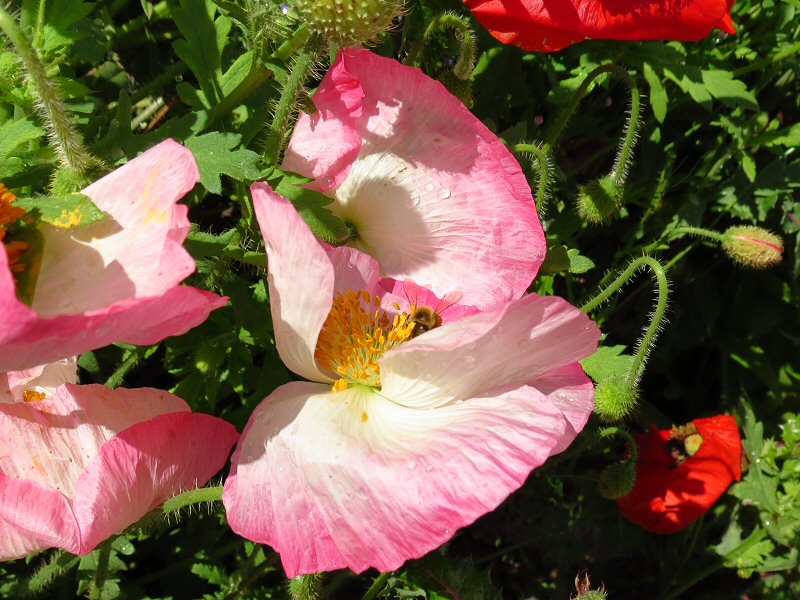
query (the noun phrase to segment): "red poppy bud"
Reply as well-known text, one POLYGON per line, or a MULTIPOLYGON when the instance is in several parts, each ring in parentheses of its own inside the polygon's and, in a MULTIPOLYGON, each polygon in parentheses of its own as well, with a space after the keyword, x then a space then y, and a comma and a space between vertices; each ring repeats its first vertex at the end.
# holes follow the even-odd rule
POLYGON ((709 418, 697 419, 684 426, 660 431, 654 428, 647 433, 634 436, 638 448, 637 479, 630 493, 617 499, 618 506, 625 517, 649 531, 663 534, 674 533, 684 528, 702 516, 726 490, 732 482, 740 480, 742 445, 736 421, 733 416, 722 415, 709 418))
POLYGON ((557 2, 542 0, 464 0, 467 5, 494 37, 504 43, 514 44, 528 51, 555 51, 589 38, 623 40, 678 40, 691 41, 704 39, 715 27, 731 34, 736 32, 729 13, 734 0, 646 0, 634 3, 621 0, 561 0, 557 2))

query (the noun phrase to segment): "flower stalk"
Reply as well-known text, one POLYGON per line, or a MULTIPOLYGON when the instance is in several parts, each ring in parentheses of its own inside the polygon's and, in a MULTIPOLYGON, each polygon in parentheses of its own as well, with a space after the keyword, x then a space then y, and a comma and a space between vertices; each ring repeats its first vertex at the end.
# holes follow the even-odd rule
POLYGON ((84 148, 81 137, 74 127, 69 112, 63 103, 59 86, 47 77, 44 66, 34 49, 17 23, 4 8, 0 7, 0 28, 10 41, 16 52, 18 58, 26 70, 28 79, 36 97, 36 109, 45 123, 50 140, 54 147, 61 167, 69 169, 79 174, 84 174, 96 167, 101 165, 101 161, 84 148))
POLYGON ((532 159, 531 164, 534 169, 538 171, 538 175, 536 181, 536 194, 535 198, 538 213, 540 218, 544 216, 549 198, 549 183, 552 172, 552 165, 551 156, 541 147, 533 144, 523 143, 512 146, 513 152, 531 155, 532 159))
POLYGON ((474 33, 467 19, 452 13, 442 13, 432 20, 421 37, 412 45, 403 64, 414 64, 423 48, 436 33, 449 29, 453 31, 458 45, 458 59, 453 68, 453 74, 461 80, 466 80, 470 78, 474 66, 476 51, 474 33))

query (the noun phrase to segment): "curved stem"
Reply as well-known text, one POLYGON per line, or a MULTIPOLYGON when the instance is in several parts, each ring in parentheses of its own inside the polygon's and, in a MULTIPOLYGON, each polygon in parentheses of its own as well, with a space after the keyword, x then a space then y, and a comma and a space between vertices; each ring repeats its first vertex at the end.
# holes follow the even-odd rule
POLYGON ((630 109, 623 136, 616 156, 611 175, 615 183, 619 186, 623 186, 627 176, 629 163, 637 140, 641 106, 641 96, 635 80, 628 71, 614 65, 607 65, 613 67, 611 71, 623 78, 629 90, 631 101, 630 109))
POLYGON ((644 334, 638 343, 630 366, 626 375, 626 382, 634 388, 640 380, 649 350, 657 335, 666 310, 668 298, 668 283, 664 269, 657 260, 649 256, 643 256, 632 261, 628 267, 602 291, 581 307, 582 311, 588 313, 600 305, 618 291, 628 282, 640 268, 650 268, 657 283, 657 301, 649 323, 644 334))
POLYGON ((425 45, 435 33, 448 28, 454 30, 459 47, 459 58, 453 69, 454 74, 460 79, 465 80, 469 78, 474 67, 475 47, 473 32, 468 20, 458 15, 450 13, 442 13, 433 19, 426 29, 424 34, 411 46, 403 64, 414 64, 425 45))
POLYGON ((108 577, 112 538, 102 542, 98 549, 97 563, 95 568, 94 575, 89 593, 89 600, 102 600, 104 596, 103 593, 105 583, 108 577))
POLYGON ((630 448, 630 457, 627 459, 635 464, 638 457, 638 449, 635 440, 629 432, 621 428, 610 426, 612 427, 606 427, 598 431, 598 435, 603 438, 612 437, 610 436, 618 435, 626 439, 630 448))
POLYGON ((538 169, 538 174, 536 198, 537 208, 540 218, 544 215, 548 198, 549 180, 551 171, 549 155, 541 148, 533 144, 521 143, 513 146, 511 150, 515 153, 526 153, 533 156, 532 166, 538 169))
POLYGON ((223 486, 213 486, 211 487, 198 488, 184 492, 165 501, 162 506, 162 512, 167 514, 176 512, 190 505, 195 504, 220 501, 222 497, 223 486))

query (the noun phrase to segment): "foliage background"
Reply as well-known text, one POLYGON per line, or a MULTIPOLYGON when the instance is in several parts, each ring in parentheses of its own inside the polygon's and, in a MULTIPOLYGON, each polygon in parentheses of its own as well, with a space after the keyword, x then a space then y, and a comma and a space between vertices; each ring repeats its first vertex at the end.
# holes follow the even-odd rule
MULTIPOLYGON (((625 82, 601 77, 582 103, 557 146, 545 221, 552 255, 532 290, 561 295, 580 306, 608 277, 646 252, 668 267, 671 288, 669 315, 643 377, 641 410, 626 425, 634 432, 653 422, 662 427, 728 411, 742 424, 750 466, 745 478, 700 521, 674 536, 651 536, 620 517, 615 504, 595 492, 600 470, 621 456, 624 447, 598 439, 593 421, 570 450, 536 471, 499 509, 458 533, 446 547, 373 584, 376 574, 331 573, 324 582, 332 598, 568 598, 579 570, 588 569, 595 583, 604 582, 611 598, 786 599, 800 597, 797 545, 800 540, 800 372, 799 349, 800 113, 800 1, 738 0, 733 9, 736 37, 716 32, 700 43, 588 41, 554 54, 531 54, 497 43, 472 19, 479 54, 469 89, 451 75, 459 47, 451 33, 437 34, 419 57, 419 65, 471 104, 473 112, 509 144, 540 141, 587 73, 598 64, 616 63, 634 75, 645 97, 636 152, 629 170, 624 209, 607 226, 585 224, 573 211, 578 189, 610 170, 629 106, 625 82), (721 231, 738 223, 757 224, 779 233, 786 243, 783 263, 765 272, 736 268, 714 243, 672 232, 679 226, 699 226, 721 231)), ((261 159, 271 143, 268 130, 292 60, 279 50, 299 24, 274 0, 140 0, 26 0, 13 6, 67 100, 89 148, 110 164, 121 163, 168 136, 182 140, 197 156, 203 180, 187 198, 194 229, 187 246, 200 267, 192 283, 232 297, 233 302, 192 332, 147 349, 117 345, 81 356, 81 381, 172 389, 198 410, 223 416, 241 429, 258 401, 291 377, 275 353, 258 236, 241 216, 248 183, 269 174, 261 159), (253 73, 262 79, 245 97, 231 99, 231 93, 253 73), (258 73, 250 61, 259 54, 270 57, 258 73)), ((207 506, 147 529, 132 531, 116 540, 104 598, 285 598, 289 592, 276 555, 229 532, 221 506, 207 506)), ((53 153, 13 52, 0 51, 0 178, 9 187, 31 195, 47 193, 54 174, 53 153)), ((0 596, 70 598, 89 589, 96 560, 51 552, 0 566, 0 596)), ((644 273, 594 315, 606 334, 603 352, 589 372, 596 377, 622 370, 652 308, 652 284, 644 273)), ((374 49, 387 56, 401 56, 434 16, 446 10, 470 18, 458 0, 414 0, 396 31, 379 39, 374 49)), ((308 87, 311 91, 330 62, 324 56, 308 87)))

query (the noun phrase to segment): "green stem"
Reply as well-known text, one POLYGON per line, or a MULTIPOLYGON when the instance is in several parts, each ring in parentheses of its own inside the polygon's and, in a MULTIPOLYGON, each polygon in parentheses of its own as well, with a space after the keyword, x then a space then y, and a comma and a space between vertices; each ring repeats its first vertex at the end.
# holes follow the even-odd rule
POLYGON ((97 563, 89 594, 89 600, 102 600, 104 587, 109 571, 109 566, 112 537, 101 544, 98 549, 97 563))
POLYGON ((264 162, 268 165, 273 165, 277 163, 284 144, 285 134, 297 100, 303 85, 317 57, 316 47, 305 46, 296 56, 288 75, 287 80, 277 104, 272 122, 269 129, 264 154, 264 162))
POLYGON ((598 435, 603 438, 612 437, 610 436, 618 435, 626 439, 630 448, 630 455, 628 460, 635 464, 638 457, 638 449, 635 440, 629 432, 621 428, 610 426, 612 427, 606 427, 598 431, 598 435))
POLYGON ((708 238, 722 243, 725 239, 725 236, 718 232, 704 228, 689 226, 681 226, 673 229, 668 232, 669 237, 676 237, 684 235, 693 235, 708 238))
POLYGON ((36 571, 23 585, 26 592, 33 594, 40 594, 58 577, 63 575, 77 565, 81 558, 59 549, 54 551, 49 560, 39 568, 36 571))
POLYGON ((657 298, 656 305, 644 334, 638 343, 633 359, 626 375, 626 381, 631 387, 636 387, 641 377, 648 353, 659 331, 666 309, 668 298, 668 283, 664 269, 657 260, 649 256, 643 256, 632 261, 628 267, 602 291, 581 307, 582 311, 588 313, 595 309, 622 288, 634 275, 640 268, 650 268, 657 283, 657 298))
POLYGON ((549 155, 541 148, 533 144, 521 143, 513 146, 511 150, 515 153, 526 153, 533 156, 532 165, 534 169, 538 169, 537 188, 536 196, 537 210, 541 218, 544 215, 548 199, 549 181, 551 172, 551 163, 549 155))
POLYGON ((177 512, 190 505, 195 504, 220 501, 222 497, 223 486, 208 487, 193 489, 175 496, 165 501, 161 509, 164 514, 169 514, 177 512))
POLYGON ((162 107, 165 105, 163 96, 159 96, 156 100, 149 105, 130 122, 130 130, 135 133, 140 124, 146 121, 162 107))
POLYGON ((625 183, 632 154, 636 144, 640 120, 641 96, 635 80, 628 71, 615 65, 607 65, 616 74, 623 78, 629 90, 631 101, 630 110, 624 131, 624 135, 619 147, 612 170, 612 177, 617 186, 622 187, 625 183))
POLYGON ((107 387, 114 389, 121 385, 126 375, 138 364, 139 360, 145 356, 151 347, 138 347, 128 351, 128 354, 119 366, 106 381, 104 384, 107 387))
POLYGON ((542 148, 549 153, 560 137, 567 124, 582 100, 597 77, 605 73, 613 73, 623 76, 630 87, 632 81, 634 87, 636 87, 632 77, 625 69, 613 64, 606 64, 597 67, 587 75, 573 96, 568 106, 562 111, 552 127, 547 131, 542 148))
POLYGON ((791 56, 800 52, 800 42, 797 42, 781 50, 774 55, 763 58, 738 69, 731 71, 735 79, 753 71, 760 71, 773 64, 781 61, 791 56))
POLYGON ((412 45, 404 62, 406 64, 414 64, 418 56, 433 35, 440 31, 451 29, 455 32, 455 36, 459 47, 459 57, 453 69, 453 73, 460 79, 465 80, 469 79, 474 68, 475 54, 475 44, 473 31, 467 19, 458 15, 450 13, 442 13, 433 19, 426 29, 423 35, 412 45))
POLYGON ((47 0, 39 0, 33 44, 35 48, 41 48, 43 40, 47 0))
POLYGON ((85 174, 89 169, 101 165, 100 161, 85 149, 80 136, 74 128, 69 114, 61 99, 60 91, 56 84, 47 78, 44 66, 17 23, 4 9, 0 6, 0 27, 15 48, 17 55, 24 67, 37 98, 36 107, 47 127, 50 139, 54 146, 62 167, 66 167, 80 174, 85 174))
POLYGON ((285 60, 289 58, 293 55, 306 44, 311 36, 311 31, 307 25, 302 25, 294 32, 290 38, 286 41, 277 49, 272 53, 272 59, 285 60))
POLYGON ((374 600, 377 596, 379 592, 383 589, 391 573, 381 573, 373 582, 372 584, 365 594, 363 595, 362 600, 374 600))
POLYGON ((294 600, 320 600, 323 596, 322 592, 323 588, 323 574, 319 573, 314 574, 300 575, 290 580, 288 588, 290 597, 294 600))

